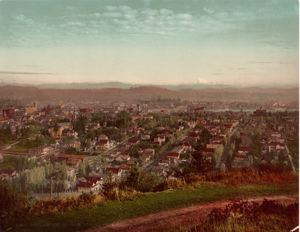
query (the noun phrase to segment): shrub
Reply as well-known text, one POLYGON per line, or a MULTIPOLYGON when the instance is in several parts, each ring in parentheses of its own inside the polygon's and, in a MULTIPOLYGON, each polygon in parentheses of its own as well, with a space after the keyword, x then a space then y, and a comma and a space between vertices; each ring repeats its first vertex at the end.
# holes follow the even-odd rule
POLYGON ((168 189, 175 189, 184 187, 186 184, 186 182, 184 180, 176 178, 177 179, 168 179, 167 182, 168 189))
POLYGON ((0 231, 5 230, 9 228, 14 226, 17 222, 23 222, 27 220, 29 215, 28 216, 29 206, 29 202, 26 196, 22 194, 16 192, 11 189, 6 182, 0 182, 0 231))
POLYGON ((144 173, 140 173, 138 180, 137 189, 138 190, 142 192, 155 192, 162 191, 166 189, 167 189, 167 184, 165 180, 158 176, 153 173, 142 172, 144 173))
POLYGON ((40 215, 57 213, 58 212, 63 213, 71 210, 85 207, 89 207, 93 205, 95 201, 96 197, 94 194, 83 193, 77 198, 76 199, 72 197, 62 200, 63 199, 58 199, 46 200, 38 201, 31 207, 30 212, 31 214, 36 215, 40 215))
POLYGON ((109 200, 118 200, 119 198, 119 191, 118 184, 115 182, 110 178, 103 184, 102 189, 102 193, 105 198, 109 200))
POLYGON ((269 171, 262 170, 246 169, 241 170, 232 170, 224 173, 218 172, 209 172, 202 174, 191 174, 184 177, 185 183, 191 184, 199 182, 219 182, 225 184, 231 185, 250 184, 272 184, 270 183, 279 184, 283 184, 290 183, 298 181, 298 176, 294 173, 290 171, 282 171, 282 172, 267 170, 269 171))
POLYGON ((118 199, 122 201, 123 200, 135 200, 135 199, 144 195, 143 193, 139 192, 132 188, 128 188, 124 189, 120 189, 118 193, 119 195, 118 194, 118 199))

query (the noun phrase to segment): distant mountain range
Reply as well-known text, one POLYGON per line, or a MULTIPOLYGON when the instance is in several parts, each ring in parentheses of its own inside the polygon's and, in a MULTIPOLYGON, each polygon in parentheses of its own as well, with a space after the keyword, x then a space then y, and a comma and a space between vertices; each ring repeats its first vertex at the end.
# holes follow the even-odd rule
POLYGON ((37 101, 42 103, 61 102, 81 102, 98 101, 108 103, 117 101, 130 102, 136 102, 142 100, 148 100, 162 98, 175 99, 179 98, 183 100, 209 101, 212 102, 216 101, 223 102, 242 102, 257 103, 278 102, 286 104, 298 104, 299 88, 267 88, 249 87, 245 88, 229 87, 217 87, 195 88, 189 87, 189 85, 171 88, 155 86, 134 86, 116 82, 102 83, 97 87, 89 87, 90 83, 78 85, 78 88, 75 88, 76 84, 67 85, 63 88, 55 88, 55 85, 31 86, 1 85, 0 88, 0 100, 7 99, 15 100, 23 102, 37 101))
MULTIPOLYGON (((13 80, 11 81, 0 81, 0 86, 10 85, 17 86, 30 86, 45 89, 93 89, 114 88, 127 89, 147 86, 164 88, 172 90, 189 89, 197 89, 218 88, 216 89, 225 88, 246 88, 245 86, 233 85, 213 83, 199 83, 177 84, 141 84, 121 82, 116 81, 106 82, 77 82, 55 83, 31 84, 27 84, 24 82, 18 82, 13 80)), ((295 88, 295 85, 287 86, 265 85, 263 86, 252 86, 247 88, 255 88, 253 87, 262 88, 295 88)))
POLYGON ((111 88, 115 88, 126 89, 139 87, 148 86, 158 87, 175 90, 182 89, 194 89, 213 88, 218 88, 233 87, 235 86, 216 84, 201 84, 197 83, 193 84, 187 84, 169 85, 165 85, 139 84, 135 84, 120 82, 106 82, 100 83, 86 82, 83 82, 79 83, 56 83, 44 84, 36 85, 37 87, 42 88, 66 89, 94 89, 111 88))

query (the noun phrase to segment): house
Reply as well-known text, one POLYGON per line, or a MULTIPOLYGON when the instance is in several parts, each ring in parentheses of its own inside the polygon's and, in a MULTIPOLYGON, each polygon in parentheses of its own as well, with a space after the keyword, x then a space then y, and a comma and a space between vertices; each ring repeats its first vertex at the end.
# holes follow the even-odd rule
POLYGON ((237 153, 235 156, 233 161, 231 165, 233 169, 234 168, 246 168, 251 166, 251 163, 247 155, 237 153))
POLYGON ((220 134, 217 136, 215 136, 209 140, 210 144, 216 144, 223 145, 225 143, 225 139, 226 135, 224 134, 220 134))
POLYGON ((158 165, 165 168, 169 167, 170 164, 170 160, 167 156, 163 158, 164 159, 159 160, 158 165))
POLYGON ((145 162, 147 162, 154 159, 155 150, 151 148, 146 148, 148 149, 144 149, 142 152, 142 157, 145 162))
POLYGON ((180 144, 184 150, 185 151, 191 151, 192 150, 192 146, 191 143, 188 139, 184 139, 186 140, 183 140, 180 144))
POLYGON ((111 175, 113 181, 116 181, 121 179, 122 175, 122 169, 120 167, 114 166, 116 167, 107 167, 106 169, 106 173, 109 175, 111 175))
POLYGON ((206 144, 206 148, 208 148, 217 149, 221 147, 222 148, 223 147, 223 143, 219 143, 215 142, 216 143, 212 143, 206 144))
POLYGON ((154 138, 154 143, 160 145, 162 145, 164 142, 165 144, 166 138, 164 135, 160 135, 154 138))
POLYGON ((127 163, 124 163, 119 166, 121 174, 121 178, 122 178, 126 177, 129 172, 129 170, 130 170, 132 166, 131 165, 127 163))
POLYGON ((69 146, 78 150, 80 149, 81 145, 81 144, 80 140, 76 140, 72 141, 69 145, 69 146))
POLYGON ((180 153, 175 151, 167 153, 166 157, 170 160, 177 160, 178 161, 180 157, 180 153))
POLYGON ((284 143, 274 142, 270 142, 268 145, 268 151, 271 152, 276 152, 285 151, 286 147, 285 149, 285 145, 284 143))
POLYGON ((0 170, 0 180, 9 180, 16 177, 17 175, 17 174, 16 170, 8 169, 2 169, 4 170, 0 170))
POLYGON ((228 131, 231 132, 233 128, 233 124, 229 123, 225 123, 227 124, 224 124, 224 128, 228 131))
POLYGON ((209 162, 212 162, 213 161, 213 157, 215 150, 215 148, 209 148, 207 147, 203 149, 202 148, 201 152, 203 159, 209 162))
POLYGON ((139 139, 134 137, 135 138, 131 138, 128 140, 128 144, 131 145, 136 145, 140 142, 139 139))
POLYGON ((195 121, 190 121, 189 120, 188 125, 190 128, 195 128, 197 124, 197 122, 195 121))
POLYGON ((247 146, 240 146, 238 150, 238 154, 241 156, 247 156, 249 154, 250 150, 251 149, 247 146))
POLYGON ((142 135, 141 136, 141 140, 145 141, 149 141, 150 139, 150 134, 144 134, 142 135))
POLYGON ((83 162, 84 158, 84 156, 82 155, 63 154, 59 154, 56 158, 56 161, 60 162, 64 162, 68 165, 76 167, 78 167, 81 162, 83 162))
POLYGON ((79 111, 80 113, 85 114, 89 114, 93 112, 94 111, 90 108, 80 108, 79 111))
POLYGON ((103 134, 99 136, 99 139, 97 149, 101 150, 105 150, 109 148, 110 145, 108 137, 105 135, 103 134))
POLYGON ((179 162, 180 158, 180 156, 184 150, 184 148, 180 146, 175 148, 170 152, 169 151, 166 155, 166 158, 169 162, 169 164, 177 164, 179 162))
POLYGON ((97 192, 102 189, 101 188, 103 183, 103 181, 102 177, 94 176, 88 176, 88 177, 80 179, 77 185, 77 191, 80 192, 84 193, 89 192, 97 192))
POLYGON ((237 152, 234 157, 234 159, 232 163, 232 168, 246 168, 251 166, 251 159, 250 161, 251 156, 249 156, 250 150, 251 149, 247 146, 240 146, 237 152))

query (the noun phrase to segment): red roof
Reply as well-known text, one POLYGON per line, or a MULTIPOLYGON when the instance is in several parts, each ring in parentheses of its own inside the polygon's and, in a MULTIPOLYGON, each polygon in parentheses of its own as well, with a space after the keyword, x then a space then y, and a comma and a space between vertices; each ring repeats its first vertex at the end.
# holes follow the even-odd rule
POLYGON ((127 141, 130 143, 137 143, 139 141, 138 138, 132 138, 127 141))
POLYGON ((11 175, 15 173, 15 170, 9 169, 2 169, 4 170, 0 170, 0 174, 4 174, 11 175))
POLYGON ((225 124, 223 125, 227 128, 231 128, 232 126, 232 124, 225 124))
POLYGON ((246 146, 240 146, 238 151, 247 152, 251 151, 250 150, 250 148, 246 146))
POLYGON ((117 174, 118 174, 118 173, 120 169, 116 167, 109 167, 107 168, 106 169, 106 170, 112 173, 117 174))
POLYGON ((169 152, 167 155, 167 157, 170 157, 179 158, 179 153, 177 152, 169 152))
POLYGON ((201 152, 209 153, 213 153, 214 152, 214 148, 205 148, 201 150, 203 151, 201 152))
POLYGON ((126 164, 122 164, 121 166, 120 164, 120 169, 125 170, 129 170, 130 168, 130 166, 126 164))
POLYGON ((108 144, 108 140, 100 140, 99 143, 100 145, 104 145, 108 144))
POLYGON ((96 182, 101 180, 103 178, 96 176, 90 176, 86 177, 86 178, 88 182, 96 183, 96 182))

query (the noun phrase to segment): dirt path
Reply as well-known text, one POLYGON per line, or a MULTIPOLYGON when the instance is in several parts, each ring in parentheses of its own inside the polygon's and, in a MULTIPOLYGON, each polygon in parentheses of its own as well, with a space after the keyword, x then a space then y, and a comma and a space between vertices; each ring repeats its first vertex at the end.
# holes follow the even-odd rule
MULTIPOLYGON (((87 232, 136 232, 165 231, 182 225, 186 225, 195 224, 209 214, 212 209, 217 208, 224 208, 232 201, 229 200, 225 201, 221 201, 205 204, 192 206, 173 210, 165 211, 131 219, 129 219, 111 224, 107 225, 103 227, 93 228, 86 231, 87 232)), ((248 198, 249 201, 257 202, 261 202, 265 199, 271 200, 275 200, 279 202, 288 204, 297 201, 298 197, 280 196, 275 196, 271 197, 266 197, 248 198)))

